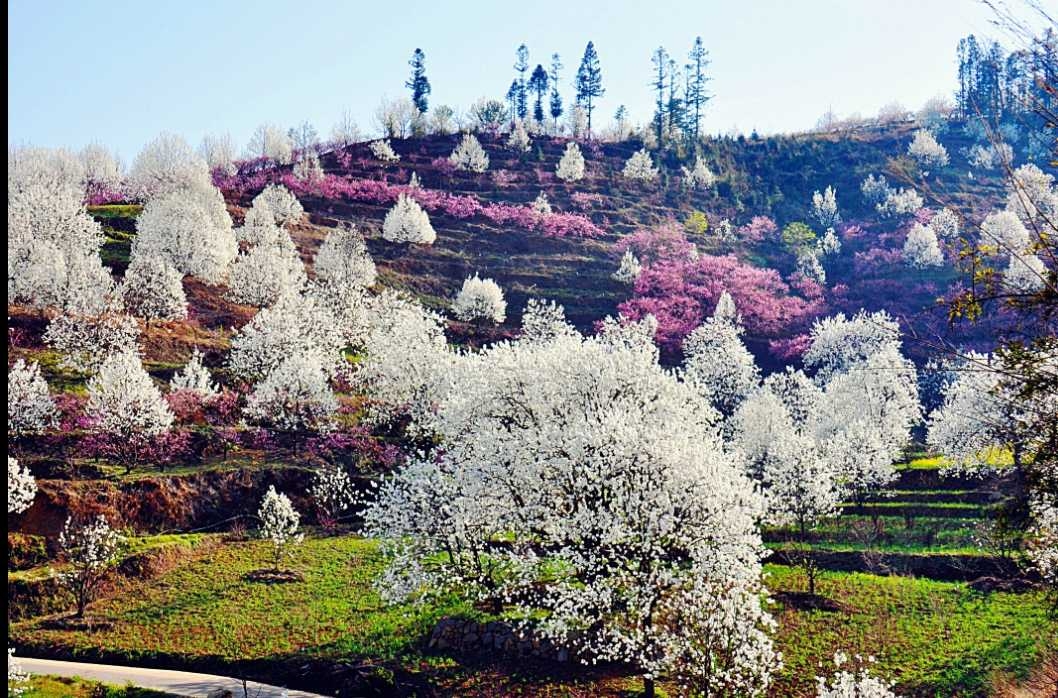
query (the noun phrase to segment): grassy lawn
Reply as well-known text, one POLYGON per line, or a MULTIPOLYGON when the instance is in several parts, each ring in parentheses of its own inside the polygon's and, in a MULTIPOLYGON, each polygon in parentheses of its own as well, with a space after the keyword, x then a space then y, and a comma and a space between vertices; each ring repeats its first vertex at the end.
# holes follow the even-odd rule
POLYGON ((131 686, 117 687, 76 677, 32 676, 22 698, 176 698, 171 694, 131 686))
MULTIPOLYGON (((109 622, 91 631, 50 629, 38 619, 13 624, 9 634, 14 645, 58 645, 78 651, 102 647, 129 658, 144 658, 156 653, 195 657, 215 656, 225 661, 292 656, 361 657, 397 661, 435 675, 442 684, 462 687, 471 696, 485 674, 491 687, 506 686, 512 694, 541 695, 547 680, 537 675, 518 676, 521 667, 495 668, 465 667, 449 659, 421 655, 422 642, 440 617, 453 614, 476 615, 466 603, 450 597, 423 607, 386 607, 370 585, 384 565, 376 543, 351 537, 308 539, 291 557, 287 566, 304 574, 304 582, 272 584, 248 581, 247 574, 265 566, 267 546, 258 540, 205 547, 188 562, 149 582, 129 582, 117 596, 95 603, 92 615, 109 622)), ((1007 674, 1022 678, 1036 664, 1045 648, 1058 643, 1058 622, 1047 616, 1046 601, 1037 594, 976 594, 962 584, 860 574, 824 573, 819 583, 821 592, 842 607, 836 612, 788 608, 777 602, 773 610, 781 623, 777 642, 786 659, 777 695, 797 696, 811 690, 817 667, 839 649, 878 656, 878 671, 897 680, 904 691, 949 697, 985 695, 992 677, 1007 674)), ((768 584, 775 592, 803 590, 801 572, 782 566, 768 566, 768 584)), ((577 679, 579 687, 589 682, 585 695, 618 695, 629 682, 614 676, 577 679)), ((579 689, 561 690, 554 695, 582 695, 579 689)))

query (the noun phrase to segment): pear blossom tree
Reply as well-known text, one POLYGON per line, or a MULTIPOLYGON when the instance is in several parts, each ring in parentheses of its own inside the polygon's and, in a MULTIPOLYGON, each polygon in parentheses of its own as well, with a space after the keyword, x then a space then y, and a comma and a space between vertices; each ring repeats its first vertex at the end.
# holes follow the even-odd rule
POLYGON ((545 216, 550 215, 553 211, 552 207, 545 192, 541 191, 531 205, 533 211, 540 216, 545 216))
POLYGON ((612 274, 612 278, 620 283, 631 284, 637 279, 642 269, 642 266, 637 257, 633 254, 631 250, 625 250, 620 262, 617 270, 612 274))
POLYGON ((270 542, 272 547, 272 569, 276 572, 280 571, 284 556, 291 546, 298 545, 303 541, 304 536, 299 532, 300 516, 287 496, 276 491, 274 485, 270 485, 268 490, 264 496, 257 514, 260 523, 259 532, 260 537, 270 542))
POLYGON ((292 173, 297 180, 304 183, 311 183, 318 182, 324 179, 324 174, 318 153, 314 150, 310 150, 303 153, 293 167, 292 173))
POLYGON ((733 415, 738 406, 756 387, 760 379, 760 373, 752 355, 746 348, 741 339, 744 330, 732 297, 725 290, 720 296, 712 316, 688 335, 683 345, 685 357, 684 369, 687 382, 696 388, 723 418, 728 419, 733 415))
POLYGON ((817 242, 817 248, 818 256, 823 257, 831 256, 840 253, 842 247, 841 242, 833 228, 828 228, 823 235, 817 242))
POLYGON ((556 177, 565 182, 572 183, 583 179, 585 172, 585 162, 580 149, 576 142, 568 142, 556 169, 556 177))
POLYGON ((1053 495, 1041 493, 1031 502, 1030 509, 1033 521, 1026 546, 1030 562, 1052 591, 1058 591, 1058 499, 1053 495))
POLYGON ((198 149, 199 156, 205 161, 210 172, 218 172, 227 176, 233 176, 237 173, 236 158, 236 147, 230 134, 225 133, 220 135, 207 135, 203 137, 198 149))
POLYGON ((332 523, 340 516, 351 509, 357 501, 356 492, 351 479, 345 469, 335 464, 327 464, 314 472, 309 491, 319 512, 321 520, 332 523))
POLYGON ((83 618, 89 604, 99 592, 111 569, 117 565, 126 544, 126 538, 114 530, 104 515, 100 514, 95 518, 81 521, 72 516, 68 517, 58 538, 61 551, 61 559, 67 563, 68 570, 59 574, 58 579, 74 596, 76 604, 75 618, 83 618))
POLYGON ((328 234, 315 257, 314 266, 316 278, 319 282, 335 286, 349 286, 366 288, 374 285, 377 278, 377 269, 369 253, 363 237, 354 226, 348 226, 331 230, 328 234))
POLYGON ((135 319, 125 314, 109 310, 97 315, 85 315, 65 314, 57 316, 50 322, 43 336, 44 342, 60 354, 60 363, 64 368, 89 373, 94 372, 112 354, 135 353, 139 351, 138 343, 140 328, 135 319))
POLYGON ((260 241, 244 252, 240 252, 230 269, 228 297, 236 302, 259 306, 269 305, 285 294, 297 293, 307 281, 303 262, 290 236, 284 229, 272 225, 259 228, 256 236, 260 241))
POLYGON ((914 133, 912 141, 909 145, 907 152, 923 169, 938 168, 946 166, 949 161, 947 150, 936 139, 931 131, 924 129, 919 129, 914 133))
POLYGON ((863 196, 867 203, 872 206, 878 206, 884 203, 893 191, 885 177, 882 175, 877 176, 870 174, 862 181, 860 189, 863 196))
POLYGON ((129 352, 111 355, 102 363, 97 374, 88 381, 87 388, 88 400, 85 406, 85 414, 91 421, 92 429, 110 440, 114 457, 130 472, 146 445, 169 430, 173 424, 174 416, 163 396, 143 367, 139 355, 129 352))
POLYGON ((812 198, 812 214, 815 219, 823 229, 833 229, 841 220, 836 199, 836 192, 832 186, 827 186, 823 193, 815 191, 812 198))
POLYGON ((479 173, 485 172, 489 166, 489 159, 487 154, 476 137, 472 134, 464 134, 462 139, 449 157, 449 162, 458 170, 479 173))
POLYGON ((472 277, 467 277, 464 282, 452 305, 455 316, 462 321, 469 322, 480 320, 502 324, 506 318, 506 310, 507 304, 504 298, 503 291, 493 279, 482 279, 476 274, 472 277))
POLYGON ((9 437, 41 433, 54 427, 58 417, 58 411, 49 393, 48 385, 41 373, 37 362, 27 363, 19 357, 9 370, 7 386, 8 416, 8 429, 9 437))
POLYGON ((8 478, 8 513, 21 513, 31 506, 36 495, 37 487, 35 479, 27 468, 20 465, 17 459, 8 456, 7 474, 8 478))
POLYGON ((273 124, 262 124, 254 131, 247 145, 247 155, 251 158, 262 158, 271 160, 280 165, 288 165, 293 162, 294 148, 293 141, 287 132, 273 124))
POLYGON ((939 211, 930 219, 929 224, 939 238, 948 241, 952 241, 958 238, 960 230, 960 221, 958 215, 949 208, 944 208, 939 211))
POLYGON ((874 657, 868 657, 865 664, 859 655, 855 656, 860 665, 851 671, 842 667, 849 662, 848 654, 839 651, 834 654, 835 673, 829 678, 816 676, 816 698, 900 698, 892 689, 894 684, 870 674, 869 665, 875 662, 874 657))
POLYGON ((303 207, 294 195, 285 186, 278 184, 268 184, 252 201, 252 207, 262 209, 271 213, 275 224, 281 227, 285 227, 300 220, 304 213, 303 207))
POLYGON ((388 138, 370 142, 368 146, 372 154, 378 161, 388 164, 399 162, 400 156, 394 151, 388 138))
POLYGON ((20 698, 26 693, 29 688, 30 674, 25 671, 20 661, 15 656, 15 649, 9 646, 8 651, 7 677, 8 691, 8 698, 20 698))
POLYGON ((191 391, 203 398, 208 398, 217 395, 219 391, 209 371, 203 364, 201 352, 196 347, 193 351, 188 363, 174 374, 173 378, 170 382, 170 391, 191 391))
POLYGON ((136 254, 132 258, 124 278, 118 289, 125 309, 131 314, 145 319, 149 323, 151 319, 166 320, 175 320, 187 318, 187 301, 182 282, 182 276, 166 259, 136 254))
POLYGON ((986 244, 993 247, 999 254, 1020 255, 1025 253, 1030 245, 1030 233, 1016 212, 1010 209, 991 212, 982 222, 980 226, 982 241, 986 244))
POLYGON ((681 166, 682 179, 681 184, 686 189, 707 189, 713 186, 716 181, 716 176, 709 168, 704 160, 700 157, 696 157, 695 162, 693 167, 689 169, 685 166, 681 166))
POLYGON ((522 120, 516 120, 506 141, 506 148, 515 152, 515 153, 522 154, 529 152, 531 148, 531 139, 522 120))
POLYGON ((226 280, 229 267, 237 254, 237 243, 223 198, 216 188, 209 185, 204 188, 175 190, 150 199, 137 220, 137 235, 132 242, 132 256, 137 257, 152 257, 166 261, 182 275, 197 276, 208 283, 217 284, 226 280))
POLYGON ((381 485, 378 498, 365 512, 367 533, 391 541, 392 564, 379 586, 389 599, 456 588, 477 599, 507 602, 540 635, 572 649, 581 662, 620 661, 638 667, 650 696, 656 679, 669 673, 704 694, 764 695, 778 659, 768 635, 775 624, 761 606, 760 544, 755 522, 764 507, 739 467, 723 449, 714 426, 715 414, 678 377, 660 367, 651 335, 653 323, 610 323, 601 335, 588 340, 575 332, 524 333, 532 339, 501 343, 453 363, 450 382, 460 388, 443 394, 421 424, 444 444, 441 453, 411 463, 381 485), (513 537, 512 544, 497 552, 488 544, 498 535, 513 537))
POLYGON ((939 245, 937 235, 931 227, 916 222, 909 231, 902 250, 902 255, 905 262, 911 268, 920 269, 943 266, 944 262, 944 257, 939 245))
POLYGON ((876 210, 885 218, 904 216, 912 214, 924 206, 924 199, 913 189, 900 189, 898 190, 889 190, 882 201, 876 204, 876 210))
POLYGON ((651 182, 656 181, 658 174, 658 170, 654 166, 653 161, 646 149, 640 149, 631 156, 626 162, 622 171, 622 176, 627 179, 645 182, 651 182))
POLYGON ((94 196, 111 195, 117 194, 121 191, 123 184, 123 172, 121 160, 110 150, 100 144, 90 144, 80 151, 79 157, 84 167, 86 192, 87 198, 91 201, 94 196))
POLYGON ((425 210, 413 199, 405 194, 401 194, 394 205, 387 213, 383 221, 382 238, 390 242, 401 243, 432 244, 436 239, 436 233, 425 210))
POLYGON ((1053 228, 1055 219, 1058 215, 1058 188, 1055 184, 1054 174, 1042 171, 1036 164, 1029 163, 1016 168, 1007 182, 1007 209, 1014 211, 1024 222, 1027 226, 1032 226, 1034 230, 1053 228))
POLYGON ((1002 284, 1009 293, 1031 295, 1044 289, 1047 284, 1047 276, 1049 271, 1041 258, 1034 254, 1023 254, 1021 255, 1010 255, 1006 269, 1002 272, 1002 284))
POLYGON ((169 133, 162 133, 144 147, 136 157, 127 177, 127 186, 130 194, 137 199, 147 199, 181 190, 191 189, 195 190, 205 188, 211 184, 209 167, 204 159, 195 153, 191 147, 182 137, 169 133))
POLYGON ((254 387, 253 391, 248 397, 244 412, 250 421, 267 425, 275 429, 292 435, 296 453, 300 435, 306 432, 325 432, 333 428, 333 420, 339 405, 336 397, 330 387, 328 369, 318 354, 308 353, 288 357, 284 360, 254 387))

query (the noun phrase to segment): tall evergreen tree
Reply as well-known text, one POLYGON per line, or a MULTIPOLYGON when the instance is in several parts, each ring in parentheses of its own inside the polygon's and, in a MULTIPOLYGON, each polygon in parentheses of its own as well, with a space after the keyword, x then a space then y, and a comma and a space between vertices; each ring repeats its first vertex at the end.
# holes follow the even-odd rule
POLYGON ((665 108, 666 104, 665 91, 668 79, 668 68, 670 61, 669 55, 664 48, 659 46, 655 51, 652 57, 652 63, 654 67, 653 78, 650 85, 656 91, 655 111, 653 123, 659 147, 664 146, 665 114, 665 108))
POLYGON ((585 109, 587 117, 587 129, 589 137, 591 133, 592 114, 595 107, 594 100, 604 95, 605 91, 602 85, 602 79, 600 63, 593 42, 589 41, 586 48, 576 75, 576 103, 585 109))
POLYGON ((704 48, 703 42, 700 36, 696 38, 688 57, 690 62, 686 65, 687 75, 687 84, 685 100, 689 130, 696 145, 699 141, 702 112, 711 95, 707 92, 706 83, 711 79, 705 76, 705 71, 710 62, 707 52, 704 48))
POLYGON ((684 128, 684 104, 682 99, 679 95, 680 81, 681 76, 677 68, 676 62, 670 58, 668 69, 669 74, 668 91, 668 97, 666 107, 668 126, 670 132, 675 133, 684 128))
POLYGON ((519 89, 519 85, 516 77, 512 82, 505 96, 507 102, 508 108, 509 121, 513 122, 518 119, 519 89))
POLYGON ((544 110, 543 101, 549 85, 549 78, 547 72, 539 63, 534 69, 529 79, 528 86, 531 91, 535 94, 533 117, 536 122, 542 123, 545 117, 544 110))
POLYGON ((420 114, 425 114, 428 109, 428 96, 431 92, 431 86, 425 74, 425 54, 420 48, 416 48, 409 63, 412 68, 412 75, 404 85, 412 91, 412 100, 420 114))
POLYGON ((528 49, 525 44, 521 44, 516 51, 516 62, 513 68, 517 71, 516 83, 517 87, 515 95, 515 102, 517 118, 523 120, 528 116, 528 102, 526 74, 529 68, 528 55, 528 49))
POLYGON ((549 101, 549 112, 554 122, 554 126, 557 132, 558 120, 564 112, 563 103, 559 89, 559 79, 560 71, 563 67, 558 53, 554 53, 551 58, 551 68, 549 77, 551 85, 551 89, 549 101))

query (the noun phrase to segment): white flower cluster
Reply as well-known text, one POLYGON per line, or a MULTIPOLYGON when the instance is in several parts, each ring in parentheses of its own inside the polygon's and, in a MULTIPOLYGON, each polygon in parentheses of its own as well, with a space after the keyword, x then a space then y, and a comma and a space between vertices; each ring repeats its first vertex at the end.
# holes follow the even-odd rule
POLYGON ((702 158, 697 157, 693 168, 689 169, 685 166, 681 166, 682 180, 682 186, 687 189, 706 189, 712 186, 716 180, 715 174, 711 171, 702 158))
POLYGON ((658 176, 658 172, 649 153, 644 149, 640 149, 631 156, 626 162, 622 171, 622 176, 627 179, 648 182, 656 181, 658 176))
POLYGON ((568 142, 556 169, 556 177, 564 182, 571 183, 581 180, 585 174, 585 162, 579 146, 574 142, 568 142))
POLYGON ((612 278, 620 283, 631 284, 635 282, 642 270, 642 265, 631 250, 626 250, 623 255, 617 270, 612 274, 612 278))
POLYGON ((289 498, 285 495, 276 491, 274 485, 270 485, 268 490, 263 498, 257 515, 260 521, 259 533, 262 538, 270 541, 273 547, 273 568, 278 571, 282 562, 283 555, 290 546, 300 544, 303 539, 303 534, 299 533, 300 515, 294 508, 289 498))
POLYGON ((460 142, 450 155, 449 160, 457 170, 479 173, 485 172, 489 166, 489 159, 487 154, 476 137, 472 134, 465 134, 460 142))
POLYGON ((401 158, 393 149, 388 138, 386 139, 373 141, 368 144, 371 151, 374 157, 381 162, 389 164, 398 162, 401 158))
POLYGON ((944 257, 938 241, 938 237, 931 226, 927 226, 920 223, 915 223, 908 233, 902 251, 903 259, 908 266, 917 269, 944 266, 944 257))
POLYGON ((9 370, 7 386, 8 416, 8 433, 16 436, 40 433, 55 426, 58 415, 58 411, 49 393, 48 385, 41 373, 37 362, 27 363, 19 357, 9 370))
POLYGON ((403 243, 432 244, 436 239, 436 233, 425 210, 411 197, 402 193, 395 204, 387 213, 384 219, 382 233, 382 238, 390 242, 403 243))
POLYGON ((480 320, 502 324, 506 318, 506 309, 507 305, 502 290, 494 280, 488 278, 482 279, 477 274, 466 278, 452 306, 455 316, 462 321, 469 322, 480 320))
POLYGON ((7 474, 8 480, 8 513, 21 513, 30 507, 36 495, 37 487, 35 479, 27 468, 20 465, 17 459, 8 456, 7 474))
POLYGON ((920 129, 915 132, 908 148, 908 153, 922 168, 943 167, 947 165, 949 160, 947 150, 936 139, 931 131, 924 129, 920 129))

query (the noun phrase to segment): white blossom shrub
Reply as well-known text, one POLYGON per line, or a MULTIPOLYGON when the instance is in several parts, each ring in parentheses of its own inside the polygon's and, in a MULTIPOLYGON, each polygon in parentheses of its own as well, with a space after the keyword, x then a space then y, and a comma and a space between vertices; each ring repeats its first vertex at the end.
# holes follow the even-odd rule
POLYGON ((947 166, 949 160, 947 150, 939 143, 931 132, 925 129, 919 129, 914 133, 912 141, 908 147, 907 153, 924 169, 947 166))
POLYGON ((285 230, 273 225, 265 232, 263 228, 257 237, 262 241, 238 255, 229 272, 228 298, 238 303, 263 306, 273 303, 281 296, 298 292, 305 284, 307 279, 303 262, 293 241, 285 230))
POLYGON ((989 170, 1003 167, 1012 166, 1014 158, 1013 148, 1008 143, 997 143, 989 146, 975 145, 970 148, 967 158, 972 168, 977 169, 989 170))
POLYGON ((723 291, 712 316, 688 335, 683 344, 685 377, 687 381, 698 390, 710 405, 725 418, 729 418, 748 394, 754 390, 760 378, 759 370, 752 355, 746 348, 741 338, 744 331, 731 295, 723 291))
POLYGON ((348 511, 357 501, 356 492, 351 479, 345 469, 337 465, 329 464, 315 470, 309 492, 318 509, 327 517, 334 519, 348 511))
POLYGON ((713 186, 716 181, 716 176, 708 167, 702 158, 696 157, 694 167, 689 169, 685 166, 681 166, 682 178, 682 186, 687 189, 707 189, 713 186))
POLYGON ((1021 294, 1030 294, 1038 292, 1046 286, 1049 271, 1040 257, 1034 254, 1024 254, 1020 255, 1011 255, 1008 260, 1008 264, 1002 274, 1002 284, 1010 292, 1021 294))
POLYGON ((880 175, 876 178, 873 174, 869 174, 861 184, 861 193, 868 204, 875 207, 884 203, 889 196, 892 190, 884 176, 880 175))
POLYGON ((948 241, 952 241, 958 238, 960 230, 960 222, 957 214, 949 208, 944 208, 935 214, 930 220, 929 225, 934 231, 939 238, 948 241))
POLYGON ((287 496, 276 491, 274 485, 270 485, 262 500, 257 516, 260 522, 259 536, 272 544, 272 558, 273 570, 279 572, 284 555, 291 546, 300 544, 305 536, 299 532, 300 516, 287 496))
POLYGON ((489 166, 489 158, 477 138, 472 134, 464 134, 461 141, 449 156, 449 162, 458 170, 479 173, 485 172, 489 166))
POLYGON ((820 256, 829 256, 838 254, 841 250, 841 242, 833 228, 828 228, 824 234, 817 242, 817 251, 820 256))
POLYGON ((585 162, 579 146, 574 141, 567 144, 563 154, 556 168, 556 177, 564 182, 571 183, 583 179, 585 172, 585 162))
POLYGON ((217 395, 219 391, 209 371, 202 362, 202 356, 199 350, 195 347, 187 364, 175 373, 170 383, 170 391, 191 391, 205 398, 217 395))
POLYGON ((389 139, 371 141, 368 146, 371 151, 373 156, 379 161, 385 163, 395 163, 399 161, 400 157, 393 149, 390 143, 389 139))
POLYGON ((234 176, 238 170, 235 162, 237 158, 236 148, 230 134, 214 135, 207 134, 202 140, 198 149, 198 155, 205 161, 210 172, 219 172, 227 176, 234 176))
POLYGON ((469 322, 480 320, 502 324, 506 318, 506 309, 507 305, 502 290, 494 280, 488 278, 482 279, 476 274, 472 277, 467 277, 464 282, 452 305, 455 316, 462 321, 469 322))
POLYGON ((908 266, 918 269, 943 266, 944 262, 944 257, 936 234, 931 227, 916 222, 908 233, 902 251, 903 259, 908 266))
POLYGON ((96 371, 101 363, 112 354, 138 353, 139 325, 133 317, 121 313, 107 312, 100 315, 91 316, 66 314, 55 317, 49 324, 44 334, 44 342, 60 354, 60 365, 68 369, 88 373, 96 371))
POLYGON ((299 433, 308 431, 327 432, 333 427, 333 419, 338 409, 338 401, 330 387, 328 369, 317 354, 292 355, 285 359, 256 385, 248 397, 244 412, 250 421, 267 425, 279 430, 294 433, 296 438, 299 433))
POLYGON ((516 120, 506 141, 506 148, 520 154, 529 152, 531 148, 531 139, 524 122, 521 120, 516 120))
POLYGON ((858 670, 850 671, 841 668, 848 662, 848 657, 844 652, 835 652, 834 659, 836 670, 833 676, 828 679, 824 677, 816 676, 817 685, 816 698, 900 698, 892 690, 893 684, 870 674, 868 665, 874 663, 873 657, 869 657, 866 664, 861 663, 858 670))
POLYGON ((826 284, 826 274, 820 259, 822 252, 822 247, 804 247, 796 250, 796 257, 797 271, 807 278, 815 281, 820 284, 826 284))
POLYGON ((76 602, 76 617, 83 617, 88 606, 106 579, 110 570, 118 563, 126 542, 126 538, 113 529, 104 515, 100 514, 95 518, 80 523, 72 517, 68 517, 58 538, 61 551, 61 557, 67 564, 67 569, 58 575, 59 582, 72 593, 76 602))
POLYGON ((282 227, 299 221, 304 213, 303 207, 294 195, 285 187, 279 184, 268 184, 252 201, 252 207, 266 210, 272 214, 275 224, 282 227))
POLYGON ((924 199, 913 189, 889 190, 884 200, 876 205, 876 210, 885 218, 912 214, 924 205, 924 199))
POLYGON ((401 194, 395 204, 387 213, 383 221, 382 238, 390 242, 403 243, 432 244, 436 239, 436 233, 425 210, 413 199, 405 194, 401 194))
POLYGON ((16 657, 14 648, 8 647, 8 654, 7 679, 9 698, 19 698, 25 694, 29 687, 30 674, 23 669, 22 665, 16 657))
POLYGON ((37 487, 35 479, 27 467, 21 466, 17 459, 8 456, 7 472, 8 482, 8 513, 21 513, 31 506, 36 495, 37 487))
POLYGON ((81 150, 78 156, 84 167, 86 186, 89 193, 96 192, 120 193, 123 186, 123 172, 121 160, 112 152, 104 146, 97 144, 89 144, 81 150))
POLYGON ((292 163, 294 146, 292 139, 282 128, 272 124, 261 124, 253 133, 247 145, 247 154, 251 159, 260 158, 271 160, 280 165, 288 165, 292 163))
POLYGON ((999 254, 1021 255, 1030 247, 1030 233, 1020 218, 1014 211, 1007 209, 990 213, 982 222, 980 228, 983 243, 994 246, 999 254))
POLYGON ((812 215, 822 228, 827 229, 833 229, 841 220, 836 199, 836 192, 832 186, 827 186, 824 192, 814 191, 812 199, 812 215))
POLYGON ((363 237, 354 226, 336 228, 329 232, 315 257, 314 264, 316 279, 322 283, 337 286, 369 287, 374 285, 377 279, 377 269, 369 253, 363 237))
POLYGON ((1029 163, 1017 168, 1007 182, 1007 208, 1013 211, 1028 225, 1045 223, 1044 219, 1053 222, 1058 215, 1058 188, 1055 184, 1055 178, 1053 174, 1044 171, 1034 164, 1029 163))
POLYGON ((41 433, 54 427, 57 423, 58 411, 50 395, 47 382, 41 374, 39 366, 36 362, 27 363, 19 357, 9 370, 7 383, 8 419, 8 435, 18 436, 41 433))
POLYGON ((320 181, 324 178, 324 174, 318 153, 314 150, 310 150, 301 155, 293 168, 292 173, 297 180, 306 183, 311 183, 320 181))
POLYGON ((551 205, 545 192, 540 192, 538 196, 534 200, 531 206, 533 211, 539 215, 544 216, 549 215, 553 212, 551 205))
POLYGON ((211 185, 202 188, 176 190, 150 199, 137 219, 137 235, 132 242, 132 256, 137 257, 151 257, 164 260, 182 274, 198 277, 207 283, 218 284, 226 280, 229 268, 238 250, 237 243, 223 197, 215 187, 211 185))
POLYGON ((166 259, 136 254, 132 257, 124 278, 118 289, 125 310, 131 314, 149 321, 153 319, 164 320, 175 320, 187 318, 187 301, 182 281, 182 276, 166 259))
POLYGON ((648 182, 656 181, 658 174, 658 170, 654 166, 653 161, 646 149, 641 149, 633 154, 626 162, 622 171, 622 176, 627 179, 648 182))
POLYGON ((211 185, 210 171, 205 160, 198 156, 182 137, 169 133, 162 133, 144 147, 136 157, 127 177, 127 185, 130 195, 138 199, 147 199, 187 189, 198 190, 211 185))
POLYGON ((620 283, 631 284, 637 279, 642 269, 642 265, 636 257, 630 250, 626 250, 622 257, 617 270, 612 274, 612 278, 620 283))
POLYGON ((1053 589, 1058 589, 1058 503, 1054 496, 1038 494, 1031 503, 1033 524, 1028 537, 1027 550, 1029 559, 1046 584, 1053 589))

